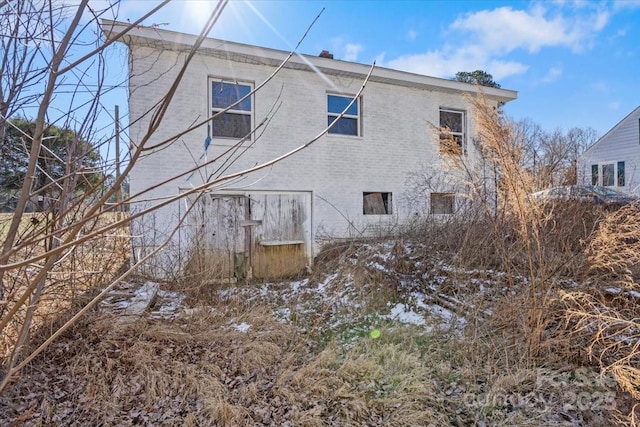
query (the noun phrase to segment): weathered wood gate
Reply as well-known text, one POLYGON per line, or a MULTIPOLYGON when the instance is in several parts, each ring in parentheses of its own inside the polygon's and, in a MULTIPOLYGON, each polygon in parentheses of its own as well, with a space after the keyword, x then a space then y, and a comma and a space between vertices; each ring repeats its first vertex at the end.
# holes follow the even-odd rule
POLYGON ((293 275, 301 271, 311 261, 311 194, 307 192, 252 192, 240 194, 204 193, 197 199, 190 215, 189 227, 192 231, 192 254, 190 264, 211 280, 235 280, 253 277, 269 279, 293 275))

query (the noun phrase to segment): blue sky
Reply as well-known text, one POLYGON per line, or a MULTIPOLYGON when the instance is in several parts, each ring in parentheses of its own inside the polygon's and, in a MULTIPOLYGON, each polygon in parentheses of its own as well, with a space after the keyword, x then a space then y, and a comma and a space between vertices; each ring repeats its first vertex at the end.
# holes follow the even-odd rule
MULTIPOLYGON (((273 1, 262 0, 251 2, 231 0, 210 36, 245 43, 286 50, 293 47, 319 12, 325 10, 299 49, 301 53, 317 55, 323 49, 331 51, 335 58, 369 64, 375 61, 382 66, 445 78, 452 78, 457 71, 486 70, 504 88, 519 91, 518 99, 506 105, 506 113, 517 120, 529 118, 547 130, 576 127, 593 127, 601 136, 640 104, 640 0, 594 1, 579 0, 553 1, 364 1, 347 0, 273 1)), ((148 22, 170 30, 197 33, 216 2, 201 0, 176 0, 148 22)), ((118 20, 135 19, 153 2, 138 0, 124 0, 118 20)))

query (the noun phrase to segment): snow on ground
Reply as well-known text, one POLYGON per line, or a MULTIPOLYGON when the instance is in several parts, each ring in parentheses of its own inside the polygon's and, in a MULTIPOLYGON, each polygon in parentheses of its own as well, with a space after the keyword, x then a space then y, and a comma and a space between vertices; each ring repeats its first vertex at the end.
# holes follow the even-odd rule
POLYGON ((245 333, 251 328, 251 325, 250 325, 245 322, 243 322, 239 324, 235 324, 235 323, 231 325, 234 329, 240 332, 245 333))
MULTIPOLYGON (((329 332, 358 328, 366 330, 385 322, 396 322, 421 328, 427 332, 436 327, 462 327, 468 321, 458 313, 468 312, 471 303, 463 301, 464 293, 470 291, 475 295, 500 288, 500 275, 490 271, 465 271, 455 268, 440 260, 412 256, 416 248, 411 243, 399 248, 393 242, 383 242, 378 244, 366 244, 349 258, 341 260, 334 273, 313 275, 302 280, 231 286, 218 290, 221 299, 241 301, 252 304, 263 304, 271 307, 274 318, 283 322, 300 322, 301 317, 308 320, 309 325, 318 324, 329 332), (408 258, 414 263, 409 269, 410 273, 400 273, 396 271, 398 253, 403 259, 408 258), (461 294, 452 295, 445 292, 446 287, 463 290, 461 294), (460 286, 451 280, 460 281, 464 276, 468 277, 468 287, 460 286), (361 283, 363 277, 370 279, 365 283, 361 283), (370 309, 372 304, 376 306, 375 310, 370 309)), ((178 292, 158 290, 155 303, 149 311, 149 318, 170 319, 191 314, 195 310, 184 306, 184 297, 178 292)), ((247 332, 251 326, 245 323, 230 323, 230 327, 242 332, 247 332)), ((121 298, 117 304, 125 309, 136 302, 121 298)), ((138 293, 144 293, 149 285, 145 284, 138 293)))
MULTIPOLYGON (((341 260, 329 274, 314 274, 302 280, 231 286, 219 289, 218 294, 222 300, 234 300, 271 307, 273 317, 282 322, 294 322, 304 327, 325 328, 328 333, 356 329, 365 330, 376 327, 385 322, 396 322, 429 331, 435 327, 460 331, 471 320, 464 316, 490 317, 491 310, 477 305, 509 293, 513 294, 515 289, 507 287, 504 273, 500 271, 458 268, 434 256, 415 256, 414 253, 429 253, 429 251, 416 251, 418 243, 408 244, 398 247, 397 243, 382 242, 377 244, 365 244, 355 253, 341 260), (398 261, 412 263, 398 271, 398 261)), ((183 306, 184 297, 178 292, 158 290, 158 285, 148 282, 135 291, 128 289, 106 299, 104 304, 119 312, 130 312, 148 299, 153 290, 157 291, 156 300, 149 312, 151 318, 174 319, 179 316, 189 315, 194 309, 183 306)), ((625 294, 633 298, 640 298, 640 292, 612 287, 605 290, 612 294, 625 294)), ((230 323, 231 327, 246 333, 251 326, 245 323, 230 323)), ((526 283, 525 278, 515 278, 522 284, 526 283)))
POLYGON ((406 324, 410 324, 420 326, 426 324, 425 320, 424 315, 417 313, 402 303, 396 303, 391 309, 388 318, 399 321, 401 323, 406 324))

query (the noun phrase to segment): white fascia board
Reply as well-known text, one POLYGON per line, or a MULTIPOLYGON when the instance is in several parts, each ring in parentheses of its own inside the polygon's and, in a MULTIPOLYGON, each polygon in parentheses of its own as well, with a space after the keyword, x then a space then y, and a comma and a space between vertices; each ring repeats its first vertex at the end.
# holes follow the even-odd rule
POLYGON ((624 124, 629 120, 634 117, 635 117, 636 113, 640 113, 640 106, 639 106, 621 120, 595 142, 584 151, 580 157, 584 157, 589 152, 597 146, 601 144, 601 142, 606 140, 613 132, 624 124))
MULTIPOLYGON (((381 67, 376 67, 371 77, 372 81, 412 87, 419 87, 450 92, 483 93, 489 98, 502 102, 508 102, 517 98, 517 91, 488 87, 480 87, 476 85, 381 67)), ((211 53, 217 56, 224 56, 230 59, 272 65, 277 65, 283 62, 288 56, 289 52, 206 37, 199 49, 205 53, 211 53)), ((128 45, 148 45, 162 47, 166 49, 184 50, 194 46, 198 36, 150 27, 136 26, 129 31, 119 40, 128 45)), ((287 66, 291 68, 310 70, 315 67, 330 75, 347 75, 364 78, 370 70, 370 65, 295 53, 289 60, 287 66)), ((130 24, 107 20, 102 20, 102 29, 108 39, 112 39, 127 28, 130 24)))

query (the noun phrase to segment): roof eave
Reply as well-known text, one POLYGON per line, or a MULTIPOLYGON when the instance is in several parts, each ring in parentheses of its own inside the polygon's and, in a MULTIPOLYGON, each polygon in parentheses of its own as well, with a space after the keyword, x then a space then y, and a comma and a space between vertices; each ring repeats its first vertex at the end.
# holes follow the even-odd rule
MULTIPOLYGON (((490 87, 481 87, 471 84, 381 67, 376 67, 371 77, 372 81, 412 87, 417 87, 452 92, 483 93, 489 98, 505 103, 517 99, 517 91, 490 87)), ((267 65, 279 65, 289 56, 289 52, 206 37, 201 44, 200 50, 218 56, 224 56, 229 59, 255 62, 267 65)), ((197 36, 151 27, 136 26, 131 29, 119 40, 128 45, 148 45, 161 46, 166 49, 179 50, 189 49, 197 42, 197 36)), ((346 75, 362 78, 368 74, 371 65, 301 54, 295 54, 288 60, 288 66, 292 68, 312 70, 316 68, 329 75, 346 75)), ((108 39, 112 40, 130 25, 116 21, 102 20, 102 29, 108 39)))

